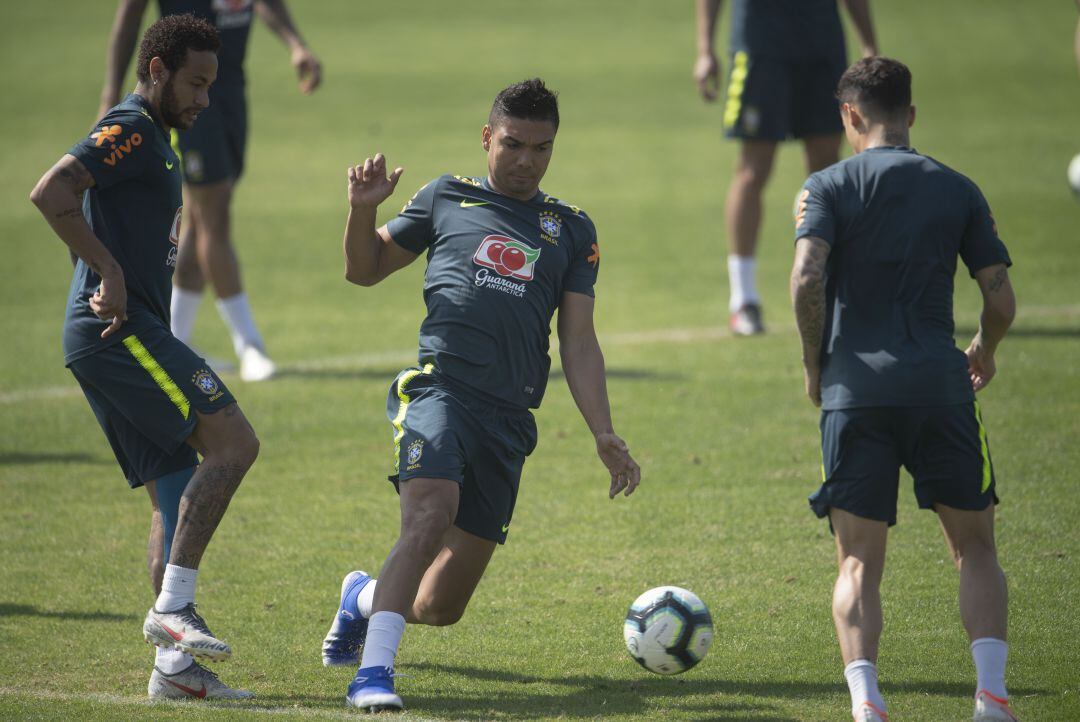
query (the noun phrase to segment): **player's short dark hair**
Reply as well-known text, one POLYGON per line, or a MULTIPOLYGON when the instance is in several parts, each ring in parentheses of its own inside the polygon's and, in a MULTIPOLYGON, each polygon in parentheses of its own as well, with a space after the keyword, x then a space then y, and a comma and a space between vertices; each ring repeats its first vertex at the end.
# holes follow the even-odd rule
POLYGON ((860 59, 845 71, 839 81, 835 96, 842 102, 857 105, 870 115, 879 118, 893 118, 906 114, 911 105, 911 73, 907 66, 897 60, 880 56, 860 59))
POLYGON ((559 124, 557 93, 546 87, 543 80, 539 78, 532 78, 512 85, 499 92, 494 101, 489 117, 489 124, 493 127, 501 119, 507 117, 538 121, 550 121, 557 131, 559 124))
POLYGON ((150 80, 150 62, 155 57, 160 57, 169 71, 174 72, 180 69, 185 62, 188 50, 218 52, 222 44, 216 29, 209 22, 192 14, 185 14, 164 16, 150 26, 143 35, 139 50, 136 71, 137 78, 144 83, 150 80))

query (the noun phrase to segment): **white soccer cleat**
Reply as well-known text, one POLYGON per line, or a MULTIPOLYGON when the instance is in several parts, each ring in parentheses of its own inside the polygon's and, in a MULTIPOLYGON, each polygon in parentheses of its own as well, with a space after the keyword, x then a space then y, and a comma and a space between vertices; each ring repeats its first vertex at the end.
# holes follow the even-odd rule
POLYGON ((855 712, 853 718, 855 722, 888 722, 888 716, 884 710, 880 709, 868 701, 864 701, 860 707, 855 712))
POLYGON ((145 618, 143 630, 145 641, 166 649, 176 648, 195 657, 219 661, 227 660, 232 654, 229 645, 213 636, 202 617, 196 613, 194 604, 190 604, 171 612, 160 612, 152 607, 145 618))
POLYGON ((985 690, 981 690, 976 694, 973 722, 1018 722, 1018 719, 1009 707, 1007 699, 998 697, 985 690))
POLYGON ((240 378, 246 382, 257 382, 271 379, 277 370, 273 361, 266 355, 264 351, 255 346, 246 346, 241 354, 240 359, 240 378))
POLYGON ((249 699, 255 696, 251 691, 231 688, 220 680, 215 673, 194 661, 188 668, 171 675, 164 673, 156 665, 149 681, 148 694, 151 699, 249 699))

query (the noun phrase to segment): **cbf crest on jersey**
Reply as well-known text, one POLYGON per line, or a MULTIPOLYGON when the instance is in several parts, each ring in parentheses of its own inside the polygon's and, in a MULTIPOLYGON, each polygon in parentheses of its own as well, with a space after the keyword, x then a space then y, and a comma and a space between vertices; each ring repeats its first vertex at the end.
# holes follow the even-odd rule
POLYGON ((412 442, 407 448, 407 470, 412 470, 418 467, 423 451, 424 441, 419 439, 412 442))
POLYGON ((542 211, 539 216, 541 232, 541 239, 554 245, 558 245, 557 239, 561 233, 562 220, 560 216, 553 212, 549 211, 542 211))

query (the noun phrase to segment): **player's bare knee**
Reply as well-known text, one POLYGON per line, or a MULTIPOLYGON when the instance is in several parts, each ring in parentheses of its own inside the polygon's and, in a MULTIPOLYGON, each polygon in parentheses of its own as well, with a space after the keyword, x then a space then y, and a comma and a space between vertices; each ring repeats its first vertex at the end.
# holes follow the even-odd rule
POLYGON ((448 607, 434 605, 432 606, 423 608, 418 616, 422 624, 429 626, 449 626, 459 622, 465 612, 463 607, 452 606, 448 607))

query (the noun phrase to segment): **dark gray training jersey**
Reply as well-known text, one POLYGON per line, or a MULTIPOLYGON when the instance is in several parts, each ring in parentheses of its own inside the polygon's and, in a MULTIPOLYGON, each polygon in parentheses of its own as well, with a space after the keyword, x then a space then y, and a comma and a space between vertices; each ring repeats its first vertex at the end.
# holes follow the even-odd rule
POLYGON ((496 404, 521 409, 538 407, 544 394, 550 365, 549 350, 550 321, 565 291, 593 296, 600 256, 593 222, 578 208, 540 192, 526 202, 494 192, 484 179, 445 175, 425 185, 387 226, 394 243, 414 253, 428 252, 423 296, 428 310, 419 333, 419 362, 432 362, 441 374, 496 404))
POLYGON ((965 403, 974 400, 965 354, 954 344, 953 285, 958 255, 971 273, 995 264, 1012 264, 982 192, 971 180, 936 161, 905 147, 878 147, 867 150, 808 177, 800 196, 796 214, 796 238, 817 237, 832 246, 827 263, 826 316, 822 354, 822 405, 825 410, 878 406, 932 406, 965 403))
POLYGON ((127 319, 119 332, 103 339, 99 336, 109 323, 98 318, 88 305, 102 279, 80 259, 76 265, 68 296, 63 339, 66 363, 98 351, 132 333, 153 326, 169 327, 172 278, 175 266, 182 205, 181 180, 178 158, 170 145, 169 135, 147 100, 133 93, 104 115, 93 131, 68 152, 84 165, 96 183, 83 197, 83 212, 89 226, 122 268, 127 292, 127 319))

